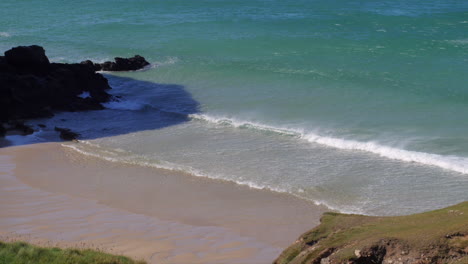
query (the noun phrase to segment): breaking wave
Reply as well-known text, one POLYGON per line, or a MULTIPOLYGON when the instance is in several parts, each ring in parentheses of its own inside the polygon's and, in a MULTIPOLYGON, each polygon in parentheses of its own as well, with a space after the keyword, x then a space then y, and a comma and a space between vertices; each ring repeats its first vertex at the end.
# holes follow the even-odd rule
POLYGON ((444 169, 464 174, 468 174, 468 158, 455 156, 446 156, 435 154, 408 150, 382 145, 377 142, 365 142, 339 138, 324 136, 298 129, 270 126, 259 123, 239 120, 231 118, 220 117, 216 117, 200 114, 189 115, 193 119, 212 123, 220 125, 226 125, 238 128, 245 128, 276 133, 300 138, 308 142, 344 150, 353 150, 373 153, 385 158, 407 162, 413 162, 425 165, 435 166, 444 169))

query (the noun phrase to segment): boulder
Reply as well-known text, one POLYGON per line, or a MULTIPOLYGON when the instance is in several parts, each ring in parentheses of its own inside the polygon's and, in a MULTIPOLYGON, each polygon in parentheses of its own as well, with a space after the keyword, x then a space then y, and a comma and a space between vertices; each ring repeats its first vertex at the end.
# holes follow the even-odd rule
POLYGON ((53 130, 60 132, 60 138, 66 141, 70 141, 77 140, 77 138, 81 135, 77 133, 70 130, 71 129, 65 128, 55 127, 55 129, 53 130))
POLYGON ((45 50, 41 47, 36 45, 30 46, 19 46, 11 49, 5 52, 5 58, 7 63, 21 69, 37 71, 45 71, 50 64, 49 60, 45 54, 45 50))
POLYGON ((135 57, 128 58, 124 58, 116 57, 115 60, 116 70, 119 71, 125 71, 141 69, 150 64, 148 63, 144 57, 137 55, 133 56, 135 57))

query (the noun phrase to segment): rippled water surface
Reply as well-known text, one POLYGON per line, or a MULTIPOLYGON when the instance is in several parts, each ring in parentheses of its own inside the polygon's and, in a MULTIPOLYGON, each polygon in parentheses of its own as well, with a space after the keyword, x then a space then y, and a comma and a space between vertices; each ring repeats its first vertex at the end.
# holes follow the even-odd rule
MULTIPOLYGON (((290 193, 342 211, 372 214, 398 214, 422 211, 448 205, 468 199, 468 2, 464 1, 278 1, 231 1, 221 0, 199 1, 94 1, 89 3, 52 1, 19 1, 3 0, 0 4, 0 49, 4 50, 17 45, 38 44, 44 46, 50 59, 61 62, 73 62, 89 59, 103 61, 118 56, 144 55, 154 66, 143 71, 108 75, 114 94, 122 96, 122 101, 108 103, 109 111, 62 114, 47 122, 60 122, 83 133, 85 143, 70 146, 85 154, 97 156, 110 160, 187 171, 197 176, 225 179, 254 187, 290 193)), ((53 132, 45 130, 33 136, 46 139, 53 132)))

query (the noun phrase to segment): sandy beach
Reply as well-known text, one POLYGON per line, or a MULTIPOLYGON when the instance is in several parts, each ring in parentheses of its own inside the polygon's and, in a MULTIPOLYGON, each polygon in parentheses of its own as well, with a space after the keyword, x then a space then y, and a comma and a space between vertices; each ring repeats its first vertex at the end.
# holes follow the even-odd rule
POLYGON ((153 263, 271 263, 285 247, 292 243, 300 234, 318 224, 320 216, 327 209, 294 197, 265 190, 257 190, 227 182, 196 177, 173 171, 116 163, 82 155, 57 143, 44 143, 21 146, 0 148, 0 235, 4 240, 19 239, 38 244, 98 248, 108 252, 126 255, 153 263))

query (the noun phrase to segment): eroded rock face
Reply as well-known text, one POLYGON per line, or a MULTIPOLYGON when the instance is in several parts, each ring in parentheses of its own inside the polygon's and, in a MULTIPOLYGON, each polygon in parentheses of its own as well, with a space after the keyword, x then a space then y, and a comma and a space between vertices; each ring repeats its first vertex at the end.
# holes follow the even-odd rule
POLYGON ((284 250, 273 264, 450 264, 468 263, 468 201, 450 207, 413 215, 380 217, 360 215, 351 215, 332 212, 324 213, 321 219, 321 224, 313 229, 305 233, 289 247, 284 250))
POLYGON ((12 120, 45 117, 53 116, 53 111, 78 111, 103 109, 101 103, 109 101, 111 97, 106 91, 110 89, 107 79, 85 65, 77 64, 50 63, 43 48, 39 46, 20 46, 6 51, 4 57, 0 55, 0 122, 6 122, 12 120), (84 92, 90 93, 90 97, 86 98, 78 97, 84 92))

